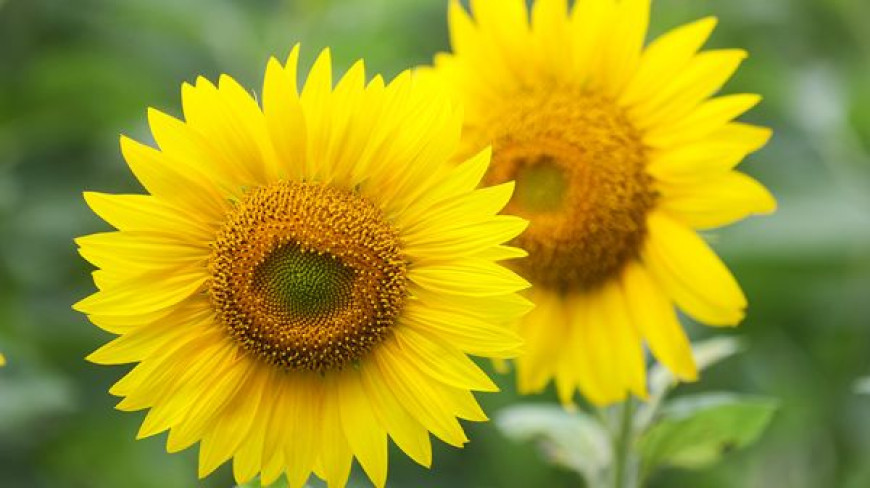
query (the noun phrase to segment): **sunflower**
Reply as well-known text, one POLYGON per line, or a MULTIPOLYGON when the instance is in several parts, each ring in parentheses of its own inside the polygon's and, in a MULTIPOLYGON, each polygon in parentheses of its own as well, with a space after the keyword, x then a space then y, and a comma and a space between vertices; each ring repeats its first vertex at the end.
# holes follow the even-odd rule
POLYGON ((216 86, 203 78, 182 87, 183 121, 151 109, 148 122, 159 150, 122 137, 120 147, 128 165, 149 195, 84 194, 90 208, 118 230, 78 238, 81 255, 99 269, 93 273, 97 292, 74 305, 99 327, 119 336, 87 357, 98 364, 138 363, 111 390, 121 411, 147 410, 138 438, 169 430, 167 450, 173 453, 199 442, 199 474, 202 478, 231 458, 235 479, 241 484, 260 474, 262 484, 271 484, 285 473, 291 487, 302 486, 313 472, 333 486, 345 485, 354 456, 375 485, 383 487, 387 473, 387 436, 420 465, 431 465, 430 433, 458 448, 468 441, 458 420, 487 420, 471 392, 498 390, 468 355, 496 358, 514 357, 522 341, 508 324, 531 307, 517 292, 529 284, 497 262, 525 254, 505 244, 527 227, 522 218, 497 214, 512 196, 512 182, 478 189, 491 157, 486 150, 457 166, 451 161, 461 136, 461 114, 437 88, 405 72, 386 85, 379 76, 367 83, 362 62, 356 63, 333 88, 329 50, 319 55, 300 94, 297 88, 298 45, 285 65, 272 58, 267 66, 261 106, 231 78, 223 75, 216 86))
POLYGON ((433 66, 419 70, 449 85, 466 109, 461 156, 493 144, 493 163, 484 181, 493 184, 515 179, 517 187, 507 211, 530 220, 529 230, 515 241, 531 255, 516 266, 535 286, 529 295, 537 306, 518 326, 528 353, 517 361, 519 389, 525 393, 539 392, 554 378, 560 401, 570 405, 577 389, 595 405, 621 401, 630 393, 642 398, 646 395, 644 341, 653 355, 684 381, 698 378, 687 338, 677 317, 677 308, 699 322, 714 326, 735 326, 743 319, 747 301, 731 273, 696 231, 720 227, 752 214, 773 212, 776 201, 758 181, 733 169, 745 156, 764 146, 772 131, 734 120, 761 100, 757 94, 738 94, 712 98, 748 55, 741 49, 699 51, 717 22, 711 17, 674 29, 645 46, 651 0, 579 0, 569 9, 566 0, 537 0, 529 11, 524 0, 471 0, 472 17, 456 0, 449 7, 452 52, 437 55, 433 66))

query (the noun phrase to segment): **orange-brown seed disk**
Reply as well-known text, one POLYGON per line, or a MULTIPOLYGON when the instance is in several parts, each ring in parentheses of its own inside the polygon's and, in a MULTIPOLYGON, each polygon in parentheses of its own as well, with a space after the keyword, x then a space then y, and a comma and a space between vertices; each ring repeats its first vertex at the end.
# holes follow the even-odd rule
POLYGON ((314 183, 280 182, 252 190, 232 211, 214 243, 210 263, 210 296, 219 317, 231 335, 248 351, 277 366, 289 369, 320 371, 339 369, 363 356, 388 335, 403 306, 407 293, 407 263, 402 253, 398 234, 377 206, 356 193, 314 183))
POLYGON ((490 184, 516 180, 515 195, 505 212, 529 218, 531 223, 527 231, 517 239, 516 244, 529 252, 529 258, 518 263, 521 272, 539 286, 565 291, 595 288, 620 272, 628 261, 637 256, 646 231, 645 218, 657 198, 645 169, 647 157, 640 137, 619 107, 611 100, 580 90, 558 90, 518 97, 514 104, 493 123, 495 127, 493 164, 487 179, 490 184))

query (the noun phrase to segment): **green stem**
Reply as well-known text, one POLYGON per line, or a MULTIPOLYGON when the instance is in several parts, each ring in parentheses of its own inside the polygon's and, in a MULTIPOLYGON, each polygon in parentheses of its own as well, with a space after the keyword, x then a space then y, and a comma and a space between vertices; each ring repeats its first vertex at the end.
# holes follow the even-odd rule
POLYGON ((613 488, 626 488, 626 483, 629 478, 628 469, 630 469, 629 459, 631 455, 631 446, 633 434, 633 415, 634 405, 630 395, 621 406, 621 417, 617 432, 615 432, 614 441, 613 488))

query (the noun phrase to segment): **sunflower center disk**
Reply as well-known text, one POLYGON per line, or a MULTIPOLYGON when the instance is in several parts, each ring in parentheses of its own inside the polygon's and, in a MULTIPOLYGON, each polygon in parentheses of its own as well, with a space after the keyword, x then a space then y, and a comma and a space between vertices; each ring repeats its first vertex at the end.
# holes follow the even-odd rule
POLYGON ((339 369, 360 358, 386 337, 403 306, 406 295, 406 262, 402 253, 397 231, 386 221, 380 209, 364 198, 353 193, 316 184, 295 182, 281 182, 253 190, 230 214, 213 247, 210 263, 211 276, 210 295, 218 315, 232 336, 245 348, 268 362, 283 368, 317 371, 339 369))
POLYGON ((530 219, 530 227, 516 242, 530 253, 518 266, 537 285, 562 291, 595 288, 620 272, 629 260, 637 256, 646 231, 645 219, 656 198, 651 179, 645 172, 646 156, 640 136, 613 101, 584 92, 555 92, 519 97, 495 124, 498 132, 495 138, 493 162, 488 178, 489 184, 516 180, 515 194, 506 211, 530 219))
POLYGON ((314 317, 326 314, 333 310, 339 310, 349 305, 352 293, 353 281, 353 270, 347 267, 331 254, 322 254, 311 251, 305 251, 294 245, 289 245, 277 249, 254 271, 253 292, 261 296, 265 305, 271 308, 277 313, 284 312, 293 317, 314 317))

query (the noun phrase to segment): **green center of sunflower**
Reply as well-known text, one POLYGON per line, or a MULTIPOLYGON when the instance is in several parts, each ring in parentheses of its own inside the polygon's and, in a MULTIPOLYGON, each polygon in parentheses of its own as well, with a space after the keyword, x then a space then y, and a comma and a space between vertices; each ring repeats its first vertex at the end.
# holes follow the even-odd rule
POLYGON ((210 262, 211 275, 210 296, 218 316, 229 332, 245 349, 272 364, 287 369, 322 371, 341 368, 359 359, 388 336, 403 306, 407 293, 407 263, 402 253, 397 231, 385 219, 380 209, 359 194, 312 183, 280 182, 253 190, 230 213, 214 244, 210 262))
POLYGON ((641 138, 624 113, 612 100, 587 92, 551 90, 539 93, 526 93, 512 101, 509 107, 493 124, 495 128, 493 162, 487 179, 490 184, 516 180, 516 193, 506 211, 530 219, 530 227, 515 243, 529 252, 529 257, 516 265, 535 285, 563 291, 592 289, 618 275, 629 261, 637 257, 646 234, 646 216, 653 207, 656 197, 651 178, 645 171, 647 156, 641 138))
POLYGON ((271 306, 280 307, 299 317, 308 317, 321 315, 347 306, 352 293, 353 281, 353 270, 346 266, 333 255, 301 250, 298 246, 289 245, 277 249, 254 271, 253 280, 254 286, 253 291, 262 295, 271 306))
POLYGON ((560 168, 559 163, 555 161, 549 155, 543 155, 536 161, 531 162, 527 160, 520 161, 516 177, 516 185, 513 198, 516 205, 534 213, 541 213, 557 211, 562 207, 568 184, 564 171, 560 168))

